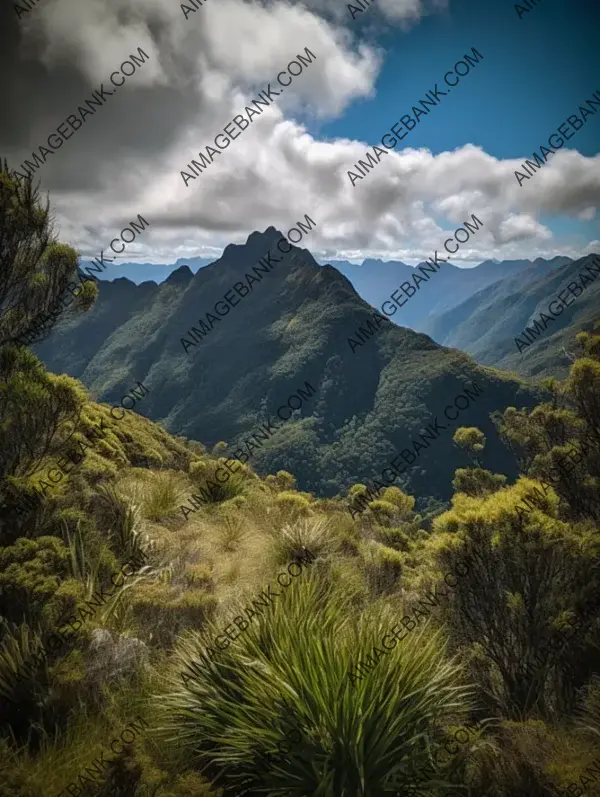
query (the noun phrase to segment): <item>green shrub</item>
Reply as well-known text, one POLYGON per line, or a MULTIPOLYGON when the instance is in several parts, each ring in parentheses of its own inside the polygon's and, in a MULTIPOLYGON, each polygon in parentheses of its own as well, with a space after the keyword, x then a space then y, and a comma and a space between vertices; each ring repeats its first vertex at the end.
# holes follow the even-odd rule
POLYGON ((402 572, 404 560, 402 555, 397 551, 371 540, 363 549, 364 570, 367 581, 371 590, 374 595, 387 594, 393 592, 396 588, 402 572))
POLYGON ((380 527, 377 531, 377 537, 384 545, 395 550, 405 552, 410 550, 411 544, 411 540, 408 534, 403 530, 399 528, 390 528, 380 527))
POLYGON ((375 500, 369 503, 369 510, 375 517, 376 521, 380 524, 389 526, 396 514, 396 507, 392 504, 383 500, 375 500))
POLYGON ((272 474, 266 475, 265 482, 276 490, 282 492, 296 490, 297 484, 296 478, 290 473, 284 470, 280 470, 274 475, 272 474))
MULTIPOLYGON (((179 748, 196 770, 208 765, 223 776, 225 787, 238 794, 247 785, 251 794, 266 793, 274 797, 358 795, 393 795, 398 789, 385 784, 388 779, 424 766, 430 754, 427 739, 441 720, 466 713, 468 689, 462 685, 459 666, 446 660, 441 635, 416 632, 411 644, 400 644, 361 682, 352 687, 347 672, 398 620, 392 610, 382 606, 367 618, 357 618, 350 596, 340 588, 333 590, 308 572, 272 605, 268 619, 253 622, 234 644, 217 655, 213 661, 202 655, 208 640, 193 632, 179 645, 166 693, 161 699, 163 718, 160 730, 166 743, 179 748), (284 742, 290 724, 301 729, 300 739, 280 758, 277 745, 284 742), (272 752, 280 759, 265 766, 263 756, 272 752)), ((441 777, 437 779, 438 788, 447 784, 441 777)))
POLYGON ((249 480, 257 480, 258 478, 249 468, 238 462, 239 469, 232 473, 226 468, 224 457, 216 460, 203 459, 194 461, 190 464, 189 473, 190 478, 199 489, 205 500, 212 503, 221 503, 247 493, 249 480), (221 478, 224 472, 230 477, 225 481, 219 482, 216 477, 216 472, 221 470, 221 478))
POLYGON ((283 491, 276 496, 276 505, 281 508, 284 512, 292 518, 307 517, 310 511, 311 503, 306 497, 295 492, 287 491, 283 491))

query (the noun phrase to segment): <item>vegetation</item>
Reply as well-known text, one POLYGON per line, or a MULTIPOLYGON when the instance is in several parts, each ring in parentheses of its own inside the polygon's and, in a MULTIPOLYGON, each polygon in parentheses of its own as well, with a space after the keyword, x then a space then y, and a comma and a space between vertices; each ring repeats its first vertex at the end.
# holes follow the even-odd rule
POLYGON ((449 793, 496 797, 551 797, 573 784, 592 797, 600 795, 599 780, 592 775, 600 733, 599 505, 600 453, 600 330, 580 336, 581 351, 565 381, 545 384, 546 401, 528 410, 509 407, 495 419, 499 437, 521 468, 515 480, 491 469, 489 432, 471 425, 453 430, 449 437, 466 460, 455 472, 450 504, 422 500, 397 486, 386 488, 353 520, 348 507, 367 487, 356 482, 342 495, 324 498, 297 489, 295 475, 284 469, 261 478, 248 464, 186 518, 178 506, 222 467, 224 452, 174 438, 160 426, 132 412, 112 425, 108 406, 93 402, 77 379, 50 374, 31 352, 8 341, 0 350, 2 426, 0 497, 8 507, 0 522, 0 792, 9 797, 54 797, 70 785, 92 789, 78 778, 102 754, 108 762, 94 794, 124 797, 387 797, 419 791, 439 797, 449 793), (74 428, 66 422, 74 413, 87 429, 106 421, 105 441, 24 516, 12 507, 52 465, 74 428), (286 584, 287 566, 307 549, 315 556, 310 568, 286 584), (124 728, 139 717, 147 724, 134 740, 110 748, 124 728), (371 664, 361 678, 348 678, 368 658, 371 664), (126 565, 142 554, 146 564, 137 570, 126 565))

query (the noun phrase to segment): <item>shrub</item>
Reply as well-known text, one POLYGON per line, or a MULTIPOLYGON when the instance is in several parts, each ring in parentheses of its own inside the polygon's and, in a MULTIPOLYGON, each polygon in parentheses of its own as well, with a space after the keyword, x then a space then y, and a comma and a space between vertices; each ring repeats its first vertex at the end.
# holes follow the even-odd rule
POLYGON ((383 500, 375 500, 369 503, 369 509, 374 516, 377 522, 382 525, 390 525, 396 513, 396 507, 392 504, 383 500))
POLYGON ((410 519, 414 510, 415 502, 415 498, 406 494, 399 488, 395 486, 385 488, 381 495, 381 500, 395 506, 397 515, 402 519, 410 519))
POLYGON ((288 491, 295 490, 297 486, 296 478, 288 472, 284 470, 280 470, 274 475, 270 474, 266 476, 265 481, 270 486, 279 491, 288 491))
POLYGON ((225 466, 225 459, 221 458, 217 460, 197 460, 190 463, 189 474, 190 478, 199 489, 204 499, 211 503, 220 503, 246 494, 249 480, 255 480, 259 479, 252 471, 243 464, 239 463, 239 469, 232 473, 225 466), (228 474, 229 479, 220 483, 216 478, 216 473, 220 470, 228 474))
POLYGON ((406 532, 399 528, 388 528, 380 527, 377 531, 377 536, 382 543, 389 548, 399 551, 409 551, 411 546, 411 541, 409 536, 406 532))
POLYGON ((305 517, 309 515, 311 503, 306 497, 295 492, 283 491, 276 496, 276 505, 281 508, 284 512, 292 518, 305 517))
MULTIPOLYGON (((465 714, 469 689, 462 684, 459 666, 447 660, 440 635, 419 632, 410 645, 397 645, 368 676, 352 688, 347 676, 349 668, 384 635, 397 619, 391 609, 382 606, 365 621, 358 619, 349 594, 341 589, 332 589, 309 573, 275 602, 267 620, 254 621, 235 643, 211 661, 203 653, 205 640, 194 632, 185 638, 178 649, 166 692, 161 699, 163 718, 159 732, 167 744, 179 747, 196 770, 208 766, 213 773, 222 775, 225 786, 238 795, 246 785, 252 793, 267 793, 273 797, 305 797, 309 795, 393 795, 397 788, 386 785, 388 780, 425 766, 430 754, 429 736, 446 716, 465 714), (291 724, 298 729, 292 749, 284 739, 291 724), (272 752, 277 757, 265 764, 265 756, 272 752)), ((446 781, 438 775, 436 786, 446 786, 446 781)))
POLYGON ((393 592, 401 575, 404 561, 402 556, 399 552, 371 540, 363 549, 364 569, 368 585, 374 595, 385 594, 393 592))

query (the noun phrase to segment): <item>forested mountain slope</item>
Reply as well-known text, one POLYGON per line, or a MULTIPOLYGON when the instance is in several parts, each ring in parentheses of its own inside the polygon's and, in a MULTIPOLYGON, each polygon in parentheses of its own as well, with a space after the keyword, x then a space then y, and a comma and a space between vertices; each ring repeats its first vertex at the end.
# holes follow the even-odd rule
POLYGON ((93 310, 62 325, 36 351, 51 370, 77 376, 101 400, 117 399, 131 372, 152 389, 143 413, 163 421, 169 430, 210 445, 224 439, 232 452, 294 394, 308 382, 315 394, 289 419, 275 421, 280 428, 248 453, 259 473, 291 468, 303 488, 330 495, 358 480, 374 479, 401 450, 409 449, 401 480, 425 495, 447 496, 451 474, 465 459, 451 446, 451 424, 437 433, 434 444, 415 449, 412 441, 438 417, 472 381, 481 387, 481 396, 464 410, 459 423, 479 425, 490 435, 490 450, 498 459, 497 468, 511 470, 511 460, 498 445, 489 420, 490 412, 511 405, 529 405, 539 393, 508 376, 482 369, 463 353, 442 348, 425 336, 374 317, 374 312, 341 274, 329 266, 319 267, 307 250, 295 247, 285 256, 274 247, 281 236, 271 227, 264 233, 252 233, 245 245, 226 247, 222 258, 193 275, 185 266, 172 273, 164 284, 135 286, 122 280, 99 284, 99 297, 93 310), (252 271, 260 259, 274 252, 269 272, 252 271), (226 293, 235 306, 227 306, 226 293))
MULTIPOLYGON (((528 260, 502 261, 498 262, 488 260, 472 268, 458 268, 450 262, 443 263, 435 276, 421 286, 391 318, 394 323, 434 336, 432 324, 439 316, 462 304, 479 291, 511 275, 523 275, 524 280, 531 279, 530 273, 546 273, 571 261, 565 257, 556 257, 551 260, 539 258, 532 262, 528 260)), ((412 274, 418 273, 418 267, 412 267, 401 262, 366 259, 360 266, 343 261, 333 263, 352 283, 358 294, 370 304, 379 309, 384 301, 388 300, 392 292, 397 291, 402 296, 400 287, 403 282, 413 286, 412 274)), ((447 252, 439 252, 439 260, 447 256, 447 252)))
POLYGON ((599 256, 592 254, 551 271, 532 269, 531 280, 526 283, 527 273, 508 277, 480 291, 452 310, 434 319, 427 326, 428 332, 437 342, 469 352, 478 362, 515 372, 526 377, 565 376, 571 363, 575 337, 579 331, 591 329, 600 303, 599 256), (556 303, 558 295, 563 295, 565 301, 556 303), (571 292, 567 287, 573 283, 577 286, 571 292), (527 333, 527 325, 534 330, 531 334, 527 333), (539 318, 543 312, 550 320, 539 318), (538 319, 538 327, 533 326, 538 319))

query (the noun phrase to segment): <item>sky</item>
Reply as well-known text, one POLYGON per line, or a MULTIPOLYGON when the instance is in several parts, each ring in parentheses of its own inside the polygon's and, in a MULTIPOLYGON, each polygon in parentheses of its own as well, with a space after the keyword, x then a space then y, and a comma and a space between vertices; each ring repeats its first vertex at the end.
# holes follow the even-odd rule
POLYGON ((529 179, 516 180, 515 172, 600 86, 600 66, 596 56, 600 6, 596 0, 538 0, 536 7, 496 0, 377 0, 364 10, 333 0, 299 2, 208 0, 196 10, 171 0, 42 0, 32 7, 4 2, 0 10, 2 126, 0 150, 12 169, 18 169, 101 84, 112 89, 108 76, 141 47, 149 59, 34 171, 42 191, 49 193, 58 235, 87 258, 98 255, 140 213, 150 224, 125 250, 121 260, 166 263, 195 256, 217 257, 228 243, 243 243, 252 231, 274 226, 284 233, 308 214, 316 225, 301 243, 319 260, 379 258, 415 264, 430 257, 474 213, 484 224, 451 261, 468 268, 488 259, 504 260, 565 255, 575 258, 600 249, 600 108, 554 155, 529 179), (307 47, 316 58, 197 178, 184 180, 182 171, 270 83, 307 47), (376 156, 383 135, 430 90, 447 88, 443 76, 475 48, 482 57, 394 149, 376 156), (370 152, 376 165, 359 178, 354 165, 370 152))

